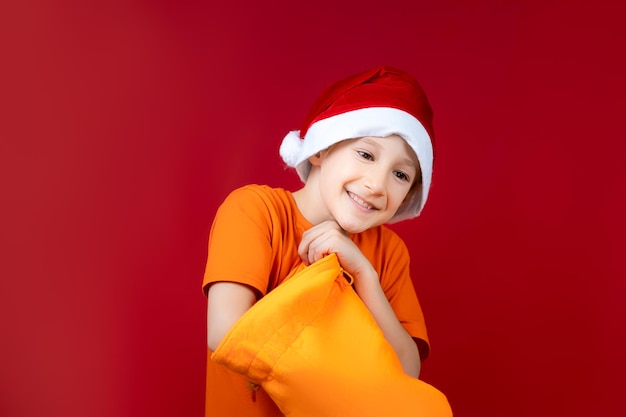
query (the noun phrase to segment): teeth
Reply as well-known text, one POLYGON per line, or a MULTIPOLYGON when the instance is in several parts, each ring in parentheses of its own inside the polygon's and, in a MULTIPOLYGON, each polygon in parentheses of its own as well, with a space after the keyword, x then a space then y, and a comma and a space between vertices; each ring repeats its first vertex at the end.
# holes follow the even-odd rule
POLYGON ((365 208, 370 209, 375 208, 364 201, 354 194, 349 192, 350 197, 357 203, 365 208))

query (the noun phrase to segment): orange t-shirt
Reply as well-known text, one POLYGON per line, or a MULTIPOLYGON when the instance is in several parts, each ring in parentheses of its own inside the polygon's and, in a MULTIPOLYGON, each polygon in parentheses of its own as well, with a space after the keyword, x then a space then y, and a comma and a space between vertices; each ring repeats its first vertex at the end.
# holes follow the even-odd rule
MULTIPOLYGON (((275 288, 291 274, 301 262, 297 249, 304 231, 313 227, 301 214, 290 192, 282 189, 259 185, 248 185, 233 191, 225 200, 216 213, 209 239, 208 254, 203 284, 205 294, 211 282, 228 281, 245 284, 255 289, 260 297, 275 288)), ((379 226, 357 234, 350 234, 351 238, 374 267, 380 278, 381 286, 401 324, 417 342, 422 360, 426 358, 429 350, 427 334, 423 316, 410 276, 408 250, 400 237, 386 226, 379 226)), ((210 360, 211 351, 207 351, 206 416, 230 416, 265 417, 282 415, 270 398, 261 390, 255 393, 254 400, 246 378, 210 360)))

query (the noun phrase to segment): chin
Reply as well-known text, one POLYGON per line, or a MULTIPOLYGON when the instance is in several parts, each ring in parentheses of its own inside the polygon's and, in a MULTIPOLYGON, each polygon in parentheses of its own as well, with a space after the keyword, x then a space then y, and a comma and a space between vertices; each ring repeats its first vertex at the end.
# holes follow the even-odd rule
POLYGON ((358 234, 365 231, 366 230, 370 228, 356 228, 346 227, 342 227, 342 229, 346 232, 350 234, 358 234))
POLYGON ((383 216, 363 216, 366 218, 360 218, 359 214, 347 215, 346 213, 342 213, 342 215, 335 217, 335 220, 340 227, 346 232, 354 234, 360 233, 383 224, 392 217, 382 219, 383 216))
POLYGON ((378 223, 374 224, 370 224, 366 225, 362 224, 354 224, 354 222, 346 223, 348 224, 344 223, 338 222, 339 226, 345 231, 352 234, 357 234, 365 231, 371 228, 378 226, 378 223))

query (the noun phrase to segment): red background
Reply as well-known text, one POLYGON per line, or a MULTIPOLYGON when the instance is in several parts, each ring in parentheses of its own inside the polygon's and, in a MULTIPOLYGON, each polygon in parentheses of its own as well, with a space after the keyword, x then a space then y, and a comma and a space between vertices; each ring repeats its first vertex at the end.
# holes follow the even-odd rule
POLYGON ((386 4, 349 1, 286 2, 151 2, 138 0, 126 2, 3 2, 1 7, 0 216, 0 329, 0 416, 201 416, 203 407, 205 344, 205 300, 200 289, 209 227, 216 208, 230 190, 252 181, 295 189, 299 184, 293 172, 285 171, 276 151, 285 132, 298 126, 318 92, 331 81, 381 63, 406 69, 418 78, 429 95, 436 113, 437 155, 431 198, 421 218, 395 226, 413 253, 412 270, 429 326, 433 349, 422 376, 447 394, 457 416, 555 416, 619 415, 623 410, 625 332, 624 191, 625 6, 623 2, 522 1, 403 1, 386 4))

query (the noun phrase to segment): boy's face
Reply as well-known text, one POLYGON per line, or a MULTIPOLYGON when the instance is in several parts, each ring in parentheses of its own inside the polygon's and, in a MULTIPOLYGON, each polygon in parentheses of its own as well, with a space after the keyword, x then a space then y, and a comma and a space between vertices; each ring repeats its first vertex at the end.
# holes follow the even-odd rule
POLYGON ((323 151, 311 160, 312 164, 320 167, 319 191, 325 211, 345 230, 351 233, 357 233, 388 222, 394 215, 407 196, 413 183, 420 180, 419 163, 413 151, 403 139, 395 134, 384 138, 368 137, 342 141, 323 151))

